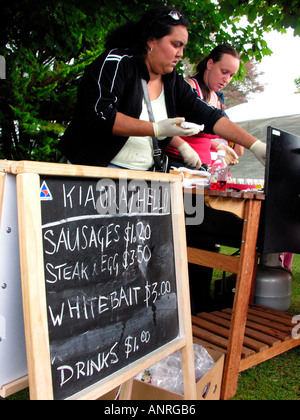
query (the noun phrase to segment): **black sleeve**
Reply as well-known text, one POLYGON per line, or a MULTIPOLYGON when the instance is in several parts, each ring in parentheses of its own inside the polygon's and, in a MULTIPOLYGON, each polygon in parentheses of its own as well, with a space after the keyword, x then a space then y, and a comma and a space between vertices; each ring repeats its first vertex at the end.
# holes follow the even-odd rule
POLYGON ((86 127, 89 127, 89 131, 96 133, 106 133, 111 135, 116 116, 126 85, 126 79, 130 73, 130 56, 124 52, 122 53, 116 50, 101 56, 92 63, 86 70, 81 84, 79 89, 78 98, 78 105, 80 117, 86 127))
POLYGON ((58 149, 71 163, 102 166, 106 166, 123 146, 127 139, 126 137, 111 136, 117 112, 121 108, 128 89, 129 82, 133 76, 134 59, 124 51, 115 50, 103 54, 99 57, 86 69, 78 90, 78 97, 76 110, 71 122, 59 142, 58 149), (113 143, 109 140, 113 138, 113 143))

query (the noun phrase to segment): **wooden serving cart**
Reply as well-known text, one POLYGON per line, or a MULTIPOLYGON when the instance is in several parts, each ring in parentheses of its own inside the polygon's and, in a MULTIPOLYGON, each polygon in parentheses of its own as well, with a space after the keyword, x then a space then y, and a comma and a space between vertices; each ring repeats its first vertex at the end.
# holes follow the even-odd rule
MULTIPOLYGON (((265 198, 264 194, 259 192, 233 192, 205 191, 205 201, 208 206, 218 210, 231 212, 243 219, 243 230, 240 248, 240 256, 230 256, 214 252, 188 247, 188 262, 237 274, 237 281, 233 308, 226 309, 210 313, 200 313, 192 318, 193 326, 193 335, 199 339, 205 347, 216 349, 223 352, 226 356, 221 395, 221 399, 229 399, 235 395, 237 387, 239 373, 262 362, 300 345, 300 338, 293 338, 292 332, 296 325, 292 323, 293 315, 288 313, 253 304, 257 262, 258 262, 257 245, 261 207, 262 203, 265 198)), ((184 194, 203 194, 203 191, 195 189, 191 190, 185 190, 184 194)))

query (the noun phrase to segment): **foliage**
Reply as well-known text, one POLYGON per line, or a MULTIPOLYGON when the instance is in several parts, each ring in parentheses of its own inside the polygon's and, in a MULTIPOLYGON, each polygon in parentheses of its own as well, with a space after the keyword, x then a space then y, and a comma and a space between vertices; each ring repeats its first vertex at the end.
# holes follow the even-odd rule
POLYGON ((221 12, 226 19, 230 16, 241 16, 246 15, 250 24, 258 22, 261 28, 266 31, 272 29, 282 32, 286 29, 290 27, 294 29, 294 35, 300 35, 300 4, 299 0, 220 0, 221 12))
MULTIPOLYGON (((50 0, 20 0, 12 1, 4 0, 1 5, 0 26, 0 53, 6 60, 6 80, 0 80, 0 158, 19 160, 23 159, 52 161, 57 159, 55 148, 59 137, 66 127, 73 113, 78 83, 85 67, 98 55, 103 51, 103 41, 109 30, 131 19, 137 20, 148 8, 167 3, 162 0, 155 0, 150 3, 144 0, 128 0, 127 2, 102 0, 66 0, 62 1, 50 0)), ((186 50, 186 55, 192 63, 196 63, 216 45, 227 41, 240 51, 245 62, 251 59, 261 60, 264 55, 271 53, 263 39, 263 30, 273 28, 280 30, 287 26, 295 27, 295 32, 299 32, 299 5, 295 0, 281 1, 264 1, 220 0, 220 4, 214 0, 191 0, 184 2, 180 0, 173 0, 172 7, 180 9, 191 21, 189 45, 186 50), (240 27, 240 19, 244 14, 248 15, 250 23, 245 28, 240 27)))
POLYGON ((265 87, 258 82, 258 77, 264 73, 257 71, 257 62, 250 61, 245 64, 245 73, 243 77, 243 81, 238 80, 234 80, 228 85, 223 90, 225 98, 225 102, 227 109, 237 105, 247 102, 251 93, 263 92, 265 87))
POLYGON ((295 80, 295 84, 297 89, 297 93, 300 93, 300 78, 296 79, 295 80))
POLYGON ((60 2, 47 0, 41 3, 35 0, 20 0, 13 2, 4 2, 1 26, 1 54, 5 56, 7 68, 6 73, 8 78, 0 83, 0 92, 1 156, 10 159, 55 160, 55 147, 58 137, 64 130, 73 112, 79 78, 85 67, 95 56, 99 50, 102 36, 100 32, 105 32, 110 25, 111 6, 96 11, 92 1, 86 0, 79 9, 75 2, 69 1, 60 2), (89 9, 89 14, 85 12, 85 8, 89 9))

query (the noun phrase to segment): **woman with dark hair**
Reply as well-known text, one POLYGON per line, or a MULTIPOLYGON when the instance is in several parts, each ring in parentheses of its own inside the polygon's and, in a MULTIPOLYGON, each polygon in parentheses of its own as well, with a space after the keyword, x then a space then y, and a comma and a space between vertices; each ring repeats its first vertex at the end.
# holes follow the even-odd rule
POLYGON ((198 82, 201 89, 204 101, 208 103, 210 100, 213 92, 219 91, 225 87, 230 82, 232 78, 237 72, 239 68, 240 57, 236 50, 232 47, 226 44, 223 44, 216 47, 197 65, 196 72, 194 77, 198 82), (216 79, 211 74, 214 67, 219 62, 219 67, 225 78, 225 80, 216 79), (223 59, 228 60, 222 64, 223 59))
MULTIPOLYGON (((236 50, 228 45, 224 44, 218 46, 212 50, 210 54, 200 61, 196 69, 196 74, 191 78, 185 79, 197 93, 201 99, 211 106, 221 109, 225 109, 223 97, 220 95, 220 91, 229 84, 233 76, 238 72, 240 61, 239 56, 236 50)), ((213 163, 211 153, 221 149, 225 150, 226 154, 226 160, 228 164, 233 164, 237 163, 238 159, 244 152, 244 148, 238 144, 230 143, 216 135, 204 132, 191 137, 175 138, 172 140, 171 144, 165 151, 170 160, 170 166, 184 166, 183 159, 178 150, 182 150, 189 145, 199 155, 202 164, 209 166, 213 163)))
MULTIPOLYGON (((105 52, 92 63, 86 70, 79 88, 77 106, 74 117, 59 144, 59 148, 71 163, 102 166, 113 165, 123 168, 149 170, 154 163, 152 136, 159 139, 159 149, 154 152, 158 155, 170 142, 174 136, 189 136, 198 133, 200 128, 182 128, 181 123, 185 120, 200 125, 204 124, 207 132, 217 134, 224 138, 241 144, 250 149, 262 162, 265 158, 266 149, 264 144, 230 121, 221 110, 210 107, 203 101, 199 100, 198 96, 174 69, 182 57, 184 49, 188 41, 188 22, 179 12, 165 8, 148 11, 139 22, 128 24, 118 29, 107 39, 105 52), (145 80, 154 114, 154 121, 151 120, 144 98, 145 94, 141 80, 145 80)), ((190 148, 182 152, 184 157, 195 152, 190 148)))

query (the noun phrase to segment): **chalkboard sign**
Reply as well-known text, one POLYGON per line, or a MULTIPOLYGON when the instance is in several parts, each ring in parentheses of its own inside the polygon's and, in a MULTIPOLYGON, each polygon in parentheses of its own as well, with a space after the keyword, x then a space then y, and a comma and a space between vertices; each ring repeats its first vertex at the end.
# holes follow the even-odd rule
POLYGON ((105 180, 79 179, 41 178, 42 196, 42 223, 46 289, 54 398, 68 397, 75 392, 98 381, 175 338, 179 335, 178 312, 170 204, 170 188, 168 183, 137 181, 118 182, 105 180))
MULTIPOLYGON (((186 351, 187 342, 191 349, 192 338, 189 325, 190 317, 183 312, 189 310, 188 293, 182 289, 188 290, 186 270, 186 249, 178 249, 178 242, 185 244, 185 237, 179 238, 184 233, 183 222, 178 223, 178 216, 184 221, 183 208, 179 204, 180 215, 176 214, 176 208, 182 199, 181 193, 174 203, 174 185, 180 186, 179 178, 158 179, 156 174, 147 179, 127 179, 128 172, 121 177, 112 172, 112 177, 84 177, 36 175, 28 174, 18 175, 20 227, 21 253, 21 260, 25 307, 25 329, 31 330, 29 347, 36 345, 40 352, 44 340, 44 356, 38 356, 30 347, 29 352, 40 358, 44 370, 47 366, 48 376, 45 382, 51 383, 51 399, 65 399, 85 395, 84 391, 94 389, 113 378, 120 378, 119 382, 114 380, 107 388, 98 388, 108 391, 118 384, 126 381, 147 366, 180 348, 186 351), (44 330, 39 344, 33 337, 36 319, 41 311, 44 330), (36 273, 32 274, 33 267, 35 263, 39 266, 36 273), (32 292, 37 286, 40 292, 32 292), (129 375, 123 375, 129 368, 129 375), (32 311, 37 311, 37 315, 32 315, 32 311)), ((36 358, 33 364, 34 388, 35 397, 39 398, 42 378, 37 378, 36 358)), ((49 383, 45 388, 49 393, 49 383)))

